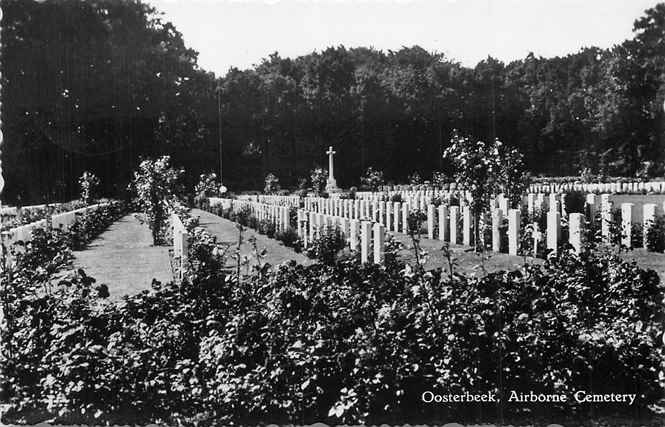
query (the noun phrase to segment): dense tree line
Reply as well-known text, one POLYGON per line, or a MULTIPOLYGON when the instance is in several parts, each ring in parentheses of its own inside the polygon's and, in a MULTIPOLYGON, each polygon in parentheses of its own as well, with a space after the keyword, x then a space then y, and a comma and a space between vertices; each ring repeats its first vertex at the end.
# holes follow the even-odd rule
POLYGON ((170 154, 175 165, 185 167, 192 182, 202 172, 218 170, 218 102, 221 98, 222 134, 224 146, 224 182, 236 189, 261 188, 268 172, 278 176, 282 186, 293 186, 316 165, 325 165, 325 148, 332 144, 338 152, 336 174, 341 186, 357 185, 362 172, 369 166, 384 170, 387 180, 402 181, 415 170, 427 179, 435 171, 449 170, 442 157, 453 130, 489 141, 496 137, 523 152, 531 172, 558 175, 578 174, 585 168, 594 173, 619 175, 662 174, 657 161, 662 160, 665 86, 665 3, 655 6, 634 22, 634 37, 610 49, 586 48, 564 57, 546 58, 531 56, 507 64, 489 57, 472 68, 416 46, 385 52, 367 48, 332 47, 297 58, 283 58, 275 53, 250 70, 231 69, 222 78, 197 67, 197 53, 186 47, 182 35, 150 6, 137 0, 51 1, 5 0, 3 6, 3 167, 6 183, 5 200, 26 202, 69 198, 76 194, 76 176, 89 169, 101 177, 104 194, 121 195, 141 157, 170 154))

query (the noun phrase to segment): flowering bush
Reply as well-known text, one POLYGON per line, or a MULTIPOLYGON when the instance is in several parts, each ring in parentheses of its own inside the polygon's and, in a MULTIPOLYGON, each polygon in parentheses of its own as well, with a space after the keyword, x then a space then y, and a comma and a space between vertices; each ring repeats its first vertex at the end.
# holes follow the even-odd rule
POLYGON ((195 199, 200 200, 209 197, 213 197, 219 195, 220 182, 219 182, 215 173, 208 173, 206 174, 201 174, 199 180, 194 189, 195 195, 195 199))
POLYGON ((435 187, 440 188, 442 188, 444 184, 447 184, 451 179, 446 173, 438 171, 434 171, 432 177, 432 183, 435 187))
MULTIPOLYGON (((481 141, 473 142, 470 138, 461 136, 454 131, 450 146, 444 152, 444 157, 455 166, 455 183, 464 190, 470 192, 469 206, 474 217, 474 241, 479 242, 479 234, 478 223, 480 215, 488 211, 491 197, 503 192, 509 200, 512 207, 520 206, 522 195, 529 185, 528 176, 524 173, 525 169, 521 154, 517 150, 506 147, 501 141, 497 140, 490 144, 481 141)), ((479 249, 478 244, 475 249, 479 249)))
POLYGON ((364 174, 360 179, 361 183, 361 188, 370 191, 377 191, 380 186, 384 185, 385 181, 383 171, 376 170, 372 167, 368 167, 364 174))
POLYGON ((325 190, 327 182, 328 176, 328 172, 322 168, 316 167, 310 171, 310 178, 312 186, 312 191, 319 195, 323 194, 325 190))
POLYGON ((166 221, 169 212, 176 201, 178 194, 182 192, 182 188, 179 182, 184 170, 172 168, 169 156, 163 156, 155 160, 145 160, 140 163, 138 170, 134 172, 134 176, 131 186, 135 194, 135 202, 145 215, 153 237, 153 243, 156 245, 164 242, 166 221))
POLYGON ((86 204, 91 204, 97 193, 98 188, 100 184, 100 180, 96 175, 91 172, 85 171, 79 179, 78 181, 79 183, 81 194, 81 200, 86 204))
POLYGON ((418 185, 422 184, 422 180, 419 173, 416 171, 415 171, 410 175, 408 177, 408 181, 410 185, 418 185))
POLYGON ((508 147, 502 144, 497 139, 496 143, 499 148, 499 172, 498 183, 501 190, 507 198, 512 208, 519 208, 522 196, 528 189, 531 182, 531 178, 527 170, 523 160, 523 156, 517 149, 508 147))
POLYGON ((271 194, 276 193, 279 189, 280 188, 279 183, 279 178, 275 175, 271 173, 270 173, 266 175, 265 180, 265 186, 263 192, 267 194, 271 194))
POLYGON ((320 227, 318 236, 313 240, 307 248, 306 253, 308 257, 316 259, 325 264, 332 264, 337 260, 337 255, 346 245, 346 241, 340 227, 324 226, 325 227, 320 227))

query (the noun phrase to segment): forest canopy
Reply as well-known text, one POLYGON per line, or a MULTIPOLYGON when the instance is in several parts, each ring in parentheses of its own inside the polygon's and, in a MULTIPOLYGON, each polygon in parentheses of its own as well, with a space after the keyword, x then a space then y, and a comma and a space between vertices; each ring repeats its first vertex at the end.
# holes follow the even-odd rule
POLYGON ((325 149, 332 145, 337 150, 336 177, 341 186, 357 185, 363 172, 369 167, 384 171, 387 181, 402 182, 415 171, 425 178, 450 167, 441 158, 453 131, 484 140, 498 139, 524 153, 526 164, 533 174, 576 175, 585 169, 602 175, 662 176, 665 81, 665 3, 648 10, 634 22, 633 37, 609 49, 587 47, 563 57, 544 58, 533 55, 508 63, 489 57, 471 68, 441 54, 413 46, 385 52, 365 47, 332 46, 297 58, 283 58, 276 52, 249 70, 231 69, 222 77, 197 66, 197 52, 187 47, 182 34, 150 5, 136 0, 7 0, 2 2, 2 98, 4 202, 24 203, 72 199, 77 193, 77 178, 87 169, 101 178, 103 195, 121 197, 140 159, 169 154, 175 166, 187 169, 191 187, 201 172, 219 171, 218 101, 221 105, 224 168, 222 181, 234 190, 260 189, 268 172, 276 175, 283 187, 292 187, 316 165, 325 166, 325 149))

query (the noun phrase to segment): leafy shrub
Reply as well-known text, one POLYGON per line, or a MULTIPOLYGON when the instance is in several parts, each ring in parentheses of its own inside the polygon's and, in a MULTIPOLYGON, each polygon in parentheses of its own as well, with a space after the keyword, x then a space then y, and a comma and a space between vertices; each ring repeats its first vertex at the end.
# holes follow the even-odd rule
POLYGON ((656 252, 665 252, 665 215, 657 215, 652 223, 648 225, 648 230, 646 234, 646 247, 649 251, 656 252))
POLYGON ((275 239, 281 241, 285 246, 293 248, 297 252, 302 252, 302 242, 295 229, 290 227, 285 231, 278 231, 275 235, 275 239))
POLYGON ((309 245, 306 253, 308 257, 313 258, 325 264, 330 265, 334 263, 337 258, 337 254, 346 246, 346 241, 340 227, 325 226, 320 228, 319 234, 309 245))
POLYGON ((399 203, 403 202, 403 199, 401 194, 394 194, 390 197, 390 201, 393 202, 399 202, 399 203))
POLYGON ((265 234, 267 237, 272 238, 275 236, 276 230, 276 224, 272 221, 267 219, 263 219, 258 222, 258 226, 254 226, 251 223, 249 227, 257 229, 261 234, 265 234))
POLYGON ((230 212, 229 219, 243 226, 248 226, 251 218, 253 217, 251 207, 247 206, 242 206, 238 211, 234 211, 230 212))
MULTIPOLYGON (((178 285, 153 283, 152 291, 126 297, 118 303, 104 300, 106 293, 82 272, 60 279, 52 275, 66 266, 71 258, 58 233, 38 235, 11 273, 3 270, 0 293, 9 328, 0 337, 10 408, 4 415, 4 422, 52 420, 56 423, 214 425, 281 423, 376 424, 436 420, 442 417, 475 420, 479 410, 490 412, 497 406, 451 402, 435 406, 421 402, 422 390, 434 390, 441 395, 490 391, 504 396, 511 390, 567 394, 593 386, 593 393, 639 393, 634 407, 593 404, 594 415, 640 410, 660 399, 663 388, 663 288, 657 274, 605 252, 584 252, 579 256, 566 252, 539 265, 477 277, 409 270, 399 263, 359 265, 355 259, 303 267, 292 262, 267 273, 240 280, 223 272, 223 249, 201 232, 195 232, 190 247, 193 263, 191 279, 178 285)), ((576 411, 586 416, 589 407, 571 400, 546 407, 548 416, 576 411)), ((523 401, 504 406, 505 415, 536 414, 540 407, 523 401)))

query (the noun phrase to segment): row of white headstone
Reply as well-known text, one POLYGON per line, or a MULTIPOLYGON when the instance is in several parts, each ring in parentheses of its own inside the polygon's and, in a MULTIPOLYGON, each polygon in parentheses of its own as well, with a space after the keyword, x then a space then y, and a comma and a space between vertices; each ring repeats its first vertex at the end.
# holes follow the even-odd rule
MULTIPOLYGON (((640 194, 645 192, 665 194, 665 181, 650 181, 646 182, 640 181, 624 182, 602 183, 584 183, 572 181, 567 182, 553 183, 534 183, 529 186, 529 192, 543 192, 547 193, 554 192, 565 192, 576 191, 591 192, 599 194, 604 193, 640 194)), ((407 185, 385 185, 380 187, 380 192, 422 191, 461 191, 463 188, 455 183, 444 183, 437 186, 429 184, 407 185)), ((357 192, 362 195, 369 192, 357 192)))
POLYGON ((345 217, 298 209, 298 225, 297 232, 306 247, 312 244, 327 229, 336 229, 340 231, 350 250, 359 252, 362 263, 372 262, 378 264, 382 264, 384 260, 386 230, 383 224, 365 219, 350 219, 345 217))
MULTIPOLYGON (((319 198, 306 198, 304 202, 305 210, 349 219, 368 220, 381 224, 389 231, 407 233, 407 219, 410 212, 419 210, 427 214, 426 227, 427 237, 456 244, 471 245, 473 240, 472 231, 472 216, 468 206, 447 206, 443 204, 437 207, 428 202, 429 194, 402 194, 413 203, 387 202, 375 197, 371 199, 358 200, 319 198)), ((578 251, 583 244, 586 215, 581 213, 566 213, 566 195, 551 193, 545 197, 544 193, 529 193, 522 209, 509 209, 508 199, 500 195, 492 201, 490 218, 481 219, 492 224, 492 249, 498 252, 501 246, 500 228, 504 219, 508 218, 508 254, 517 255, 520 242, 520 231, 522 210, 526 210, 530 217, 540 212, 546 216, 547 230, 538 230, 537 223, 533 225, 534 248, 538 247, 539 240, 545 238, 546 248, 556 251, 560 243, 562 218, 567 217, 569 228, 569 243, 578 251)), ((632 224, 641 222, 645 241, 649 229, 654 222, 656 215, 665 211, 665 203, 660 207, 654 203, 645 203, 638 205, 631 203, 621 203, 621 244, 628 247, 632 247, 632 224)), ((606 243, 610 241, 610 227, 613 204, 610 200, 611 195, 588 194, 585 201, 586 209, 590 221, 594 221, 600 212, 601 234, 606 243)), ((433 197, 445 196, 450 200, 450 194, 440 194, 433 197)))
MULTIPOLYGON (((362 262, 384 263, 385 227, 381 224, 366 220, 346 218, 342 216, 307 210, 302 208, 297 210, 297 224, 296 231, 306 247, 310 246, 328 227, 333 227, 341 232, 346 240, 349 248, 354 251, 358 251, 362 262)), ((286 231, 291 227, 290 220, 290 206, 277 205, 248 200, 210 200, 211 207, 220 204, 236 213, 248 208, 252 214, 259 220, 273 222, 277 231, 286 231)))
POLYGON ((63 204, 61 203, 54 203, 52 204, 43 204, 24 206, 20 207, 14 206, 3 206, 0 210, 0 216, 5 217, 13 217, 20 216, 22 212, 28 212, 34 210, 44 209, 48 207, 56 208, 63 204))
POLYGON ((279 205, 286 206, 296 207, 296 208, 300 206, 300 196, 276 195, 240 195, 236 198, 239 200, 253 201, 262 203, 279 205))
MULTIPOLYGON (((343 231, 352 249, 360 249, 363 254, 361 241, 366 241, 368 245, 375 239, 374 225, 382 227, 381 232, 388 231, 406 233, 409 213, 418 210, 426 214, 425 226, 427 238, 468 246, 473 244, 473 219, 468 205, 464 203, 460 206, 442 204, 437 207, 430 202, 432 197, 441 197, 449 200, 454 196, 463 201, 467 196, 463 194, 415 192, 411 194, 407 192, 400 195, 413 202, 387 202, 380 199, 384 194, 375 194, 364 199, 315 198, 309 197, 303 200, 304 208, 298 211, 298 234, 306 244, 314 240, 323 225, 336 225, 343 231)), ((501 228, 507 216, 508 255, 517 255, 519 251, 522 213, 525 209, 532 218, 538 211, 546 216, 546 230, 539 230, 537 223, 533 224, 534 249, 538 248, 539 241, 543 240, 547 248, 556 252, 561 242, 561 222, 564 217, 568 218, 568 241, 575 250, 580 250, 584 242, 586 215, 581 213, 566 214, 566 196, 558 194, 530 193, 525 198, 522 209, 510 209, 508 200, 501 195, 492 200, 490 215, 480 220, 491 226, 492 250, 498 252, 501 248, 501 228)), ((645 239, 657 213, 665 211, 665 204, 660 207, 653 203, 643 203, 640 208, 632 203, 621 203, 621 213, 622 244, 630 248, 632 241, 632 225, 636 222, 642 222, 645 239)), ((272 220, 279 231, 289 228, 289 207, 243 200, 232 202, 236 209, 251 205, 252 213, 260 219, 272 220)), ((590 221, 596 221, 596 213, 600 213, 601 233, 605 241, 609 242, 613 205, 608 194, 598 195, 588 194, 586 198, 586 210, 590 221)), ((281 199, 272 199, 273 202, 284 203, 281 199)))
POLYGON ((639 194, 644 192, 651 193, 657 193, 661 194, 665 193, 665 181, 652 181, 648 182, 626 182, 604 183, 572 183, 550 184, 530 184, 529 191, 534 193, 541 192, 549 193, 554 192, 561 192, 580 191, 590 193, 614 193, 639 194))
MULTIPOLYGON (((43 219, 38 221, 13 228, 2 232, 4 245, 8 247, 19 241, 27 242, 32 239, 33 231, 38 228, 43 228, 47 227, 48 223, 47 219, 43 219)), ((66 232, 73 225, 76 220, 77 215, 81 215, 91 211, 97 210, 103 204, 95 204, 89 206, 66 212, 56 214, 51 216, 51 226, 55 229, 61 229, 66 232)))

